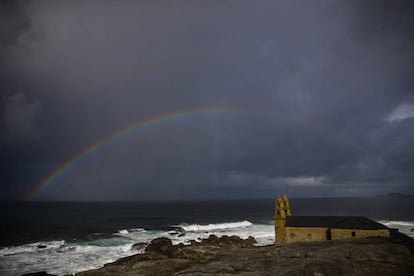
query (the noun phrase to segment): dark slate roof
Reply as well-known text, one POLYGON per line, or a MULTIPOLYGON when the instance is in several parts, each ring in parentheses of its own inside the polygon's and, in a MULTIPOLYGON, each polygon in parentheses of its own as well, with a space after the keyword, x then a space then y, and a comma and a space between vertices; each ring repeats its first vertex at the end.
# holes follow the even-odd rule
POLYGON ((342 229, 362 229, 369 230, 384 229, 388 229, 387 227, 379 223, 364 217, 348 216, 290 216, 286 218, 286 227, 322 227, 342 229))

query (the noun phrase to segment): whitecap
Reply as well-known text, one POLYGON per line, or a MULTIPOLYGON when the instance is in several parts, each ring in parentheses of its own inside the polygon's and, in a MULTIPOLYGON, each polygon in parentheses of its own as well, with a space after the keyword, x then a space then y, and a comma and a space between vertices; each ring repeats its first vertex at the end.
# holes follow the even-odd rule
POLYGON ((133 229, 128 229, 129 232, 141 232, 142 233, 147 231, 143 228, 131 228, 133 229))
POLYGON ((407 226, 414 227, 414 222, 408 221, 401 221, 385 220, 381 220, 383 221, 378 221, 381 223, 385 225, 396 225, 407 226))
POLYGON ((414 238, 414 221, 406 221, 388 220, 380 220, 378 222, 390 228, 395 228, 399 230, 399 232, 411 237, 414 238))
POLYGON ((232 222, 222 223, 203 225, 198 224, 186 225, 187 224, 176 225, 186 231, 194 231, 192 232, 204 231, 219 230, 235 228, 247 227, 253 225, 252 223, 246 220, 238 222, 232 222))
POLYGON ((27 244, 17 246, 7 247, 0 249, 0 256, 16 255, 17 254, 36 252, 49 250, 56 249, 61 247, 65 244, 65 240, 60 240, 56 241, 50 241, 38 242, 27 244))

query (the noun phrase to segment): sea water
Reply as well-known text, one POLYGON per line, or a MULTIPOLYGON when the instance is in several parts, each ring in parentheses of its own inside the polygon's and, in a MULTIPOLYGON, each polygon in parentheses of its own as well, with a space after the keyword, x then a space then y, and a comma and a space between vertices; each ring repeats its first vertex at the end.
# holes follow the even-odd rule
MULTIPOLYGON (((148 242, 157 237, 169 237, 174 244, 187 243, 191 240, 199 240, 213 234, 218 236, 227 235, 237 235, 243 238, 250 236, 256 237, 259 246, 274 243, 273 210, 273 199, 263 199, 261 200, 242 200, 187 202, 88 203, 82 202, 18 202, 0 203, 1 210, 0 251, 0 275, 20 275, 24 273, 43 271, 60 275, 101 267, 105 264, 130 255, 142 253, 142 249, 132 249, 132 245, 136 243, 148 242)), ((410 198, 398 198, 379 197, 371 198, 291 199, 292 213, 296 215, 352 215, 365 216, 384 224, 391 228, 397 228, 404 234, 414 237, 414 201, 410 198)))

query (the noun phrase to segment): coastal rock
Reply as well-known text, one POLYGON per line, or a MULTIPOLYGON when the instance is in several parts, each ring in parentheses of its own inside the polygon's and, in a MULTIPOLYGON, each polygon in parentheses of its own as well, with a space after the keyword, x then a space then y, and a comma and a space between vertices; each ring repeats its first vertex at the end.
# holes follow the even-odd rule
POLYGON ((150 252, 157 253, 169 256, 171 253, 173 247, 172 243, 170 239, 164 237, 160 237, 153 240, 151 242, 146 248, 145 252, 150 252))
POLYGON ((135 251, 142 252, 144 251, 148 244, 145 242, 139 242, 141 243, 136 243, 131 246, 131 250, 135 251))
POLYGON ((37 272, 24 274, 21 276, 55 276, 57 275, 47 273, 46 271, 40 271, 42 272, 37 272))
POLYGON ((342 241, 311 242, 282 245, 254 246, 256 242, 254 238, 242 239, 237 236, 227 236, 219 237, 212 235, 198 242, 194 242, 189 245, 172 245, 171 240, 164 238, 155 239, 148 246, 144 253, 121 259, 102 268, 78 273, 76 276, 95 275, 234 275, 336 275, 414 275, 414 254, 405 246, 405 242, 396 243, 389 239, 371 238, 342 241))
POLYGON ((209 245, 224 246, 224 247, 228 246, 247 247, 251 247, 255 244, 257 243, 257 242, 254 237, 250 236, 246 239, 242 239, 238 236, 234 235, 233 236, 229 236, 225 235, 220 238, 215 235, 210 235, 207 239, 203 239, 199 242, 204 245, 209 245))

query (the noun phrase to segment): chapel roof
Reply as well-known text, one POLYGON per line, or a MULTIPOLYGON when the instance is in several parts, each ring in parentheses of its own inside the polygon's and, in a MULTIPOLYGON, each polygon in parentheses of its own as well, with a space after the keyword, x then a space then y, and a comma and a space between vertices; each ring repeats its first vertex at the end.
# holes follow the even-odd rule
POLYGON ((364 217, 354 216, 291 216, 286 218, 286 227, 323 227, 341 229, 362 229, 369 230, 384 229, 388 229, 387 227, 379 223, 364 217))

